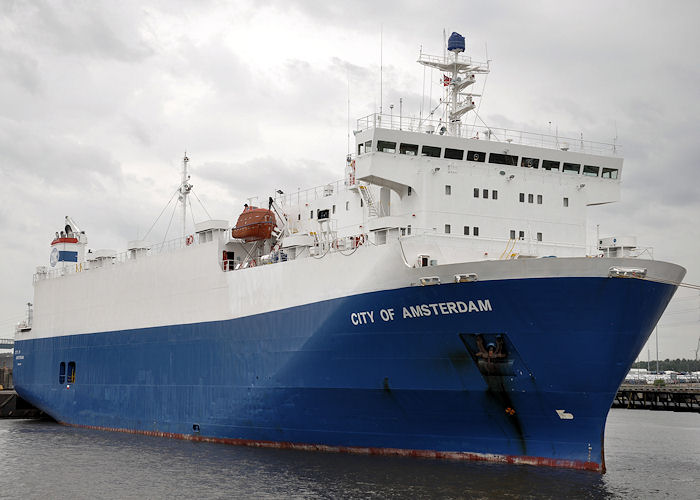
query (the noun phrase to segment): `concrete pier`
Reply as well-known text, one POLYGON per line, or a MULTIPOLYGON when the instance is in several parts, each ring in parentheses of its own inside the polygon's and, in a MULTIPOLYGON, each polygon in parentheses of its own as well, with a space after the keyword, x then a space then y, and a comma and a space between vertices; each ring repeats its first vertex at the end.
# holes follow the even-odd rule
POLYGON ((629 385, 623 384, 619 388, 615 399, 612 408, 643 409, 688 412, 700 412, 700 385, 696 384, 661 386, 639 385, 629 385))

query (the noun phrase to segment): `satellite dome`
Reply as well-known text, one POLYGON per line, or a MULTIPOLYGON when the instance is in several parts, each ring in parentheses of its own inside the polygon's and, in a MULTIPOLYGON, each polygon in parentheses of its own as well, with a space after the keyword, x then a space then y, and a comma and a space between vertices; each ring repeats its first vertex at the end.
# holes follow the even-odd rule
POLYGON ((457 32, 453 32, 450 36, 448 40, 448 51, 459 52, 464 52, 465 48, 465 38, 457 32))

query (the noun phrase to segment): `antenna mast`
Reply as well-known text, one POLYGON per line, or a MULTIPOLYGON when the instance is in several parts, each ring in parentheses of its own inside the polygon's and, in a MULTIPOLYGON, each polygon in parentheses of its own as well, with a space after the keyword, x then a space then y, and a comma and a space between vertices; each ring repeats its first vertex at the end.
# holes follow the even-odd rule
POLYGON ((189 182, 190 176, 188 173, 188 165, 189 159, 185 151, 183 159, 183 163, 181 183, 178 189, 178 200, 182 205, 182 237, 185 238, 186 234, 186 222, 187 202, 187 198, 193 186, 189 182))
POLYGON ((381 117, 383 110, 383 25, 380 25, 380 108, 379 113, 381 117))
POLYGON ((447 87, 448 97, 445 103, 449 105, 447 116, 450 134, 458 136, 462 133, 462 127, 461 117, 476 107, 472 98, 480 95, 465 91, 475 82, 475 74, 489 74, 489 63, 473 62, 469 56, 460 57, 460 53, 465 52, 465 37, 453 31, 448 40, 446 51, 452 53, 451 59, 445 52, 442 58, 421 53, 418 62, 426 66, 443 71, 442 84, 447 87))

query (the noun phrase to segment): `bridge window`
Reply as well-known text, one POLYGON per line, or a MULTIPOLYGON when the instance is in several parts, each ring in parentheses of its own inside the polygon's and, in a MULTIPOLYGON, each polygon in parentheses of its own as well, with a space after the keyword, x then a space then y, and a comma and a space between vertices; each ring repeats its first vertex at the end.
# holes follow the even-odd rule
POLYGON ((474 188, 474 198, 478 198, 479 196, 479 188, 474 188))
POLYGON ((346 206, 346 211, 349 211, 349 201, 346 201, 345 208, 346 206))
POLYGON ((310 219, 313 219, 313 210, 311 210, 310 213, 310 219))
POLYGON ((524 240, 525 238, 525 232, 523 231, 519 231, 519 239, 524 240))
POLYGON ((496 153, 491 153, 489 157, 489 163, 509 165, 516 166, 518 157, 513 155, 502 154, 496 153))
POLYGON ((602 178, 617 179, 618 177, 618 171, 617 169, 609 168, 605 168, 605 166, 602 170, 602 178))
POLYGON ((488 189, 483 189, 482 192, 482 196, 484 199, 488 199, 489 192, 488 189))
POLYGON ((484 152, 474 151, 468 151, 467 155, 467 159, 468 161, 481 162, 485 162, 486 155, 484 152))
POLYGON ((451 185, 445 185, 445 195, 451 195, 451 185))
POLYGON ((449 159, 462 160, 464 156, 464 150, 458 149, 445 148, 444 158, 449 159))
POLYGON ((564 197, 563 200, 563 205, 564 207, 568 207, 569 205, 569 201, 568 197, 564 197))
POLYGON ((473 227, 473 236, 479 236, 479 227, 473 227))
POLYGON ((336 205, 332 205, 332 213, 335 214, 336 212, 336 205))
POLYGON ((560 162, 556 161, 547 160, 543 160, 542 163, 542 168, 549 171, 550 170, 559 170, 560 162))
POLYGON ((464 226, 463 229, 464 235, 468 235, 470 234, 470 230, 469 226, 464 226))
POLYGON ((600 167, 596 166, 586 165, 584 165, 583 171, 583 175, 588 176, 597 177, 599 173, 600 167))
POLYGON ((510 230, 510 239, 515 239, 516 237, 516 231, 514 230, 510 230))
POLYGON ((566 161, 563 165, 562 171, 565 173, 570 173, 579 174, 580 172, 580 164, 566 163, 566 161))
POLYGON ((525 201, 525 193, 519 193, 519 201, 524 203, 525 201))
POLYGON ((61 384, 65 383, 65 380, 66 366, 65 362, 61 362, 59 366, 59 384, 61 384))
POLYGON ((534 201, 534 195, 532 194, 528 194, 528 203, 533 203, 534 201))
POLYGON ((370 140, 371 141, 367 141, 364 143, 359 143, 357 146, 357 152, 358 156, 367 153, 371 152, 371 147, 372 141, 370 140))
POLYGON ((542 204, 543 200, 543 195, 539 194, 537 196, 537 204, 542 204))
POLYGON ((407 191, 407 196, 411 196, 412 194, 412 187, 410 186, 408 186, 407 191))
POLYGON ((396 142, 381 141, 377 141, 377 151, 381 152, 392 153, 396 153, 396 142))
POLYGON ((423 156, 434 157, 439 158, 441 154, 441 148, 439 147, 423 145, 421 151, 421 155, 423 156))
POLYGON ((537 241, 541 242, 542 240, 542 234, 541 232, 537 232, 537 241))
POLYGON ((521 160, 521 167, 538 169, 539 164, 539 159, 522 157, 521 160))
POLYGON ((497 198, 498 200, 498 191, 496 190, 492 190, 492 199, 496 200, 497 198))
POLYGON ((417 156, 418 152, 418 145, 414 144, 411 144, 401 143, 399 150, 400 154, 403 154, 413 156, 417 156))
POLYGON ((67 379, 67 383, 74 383, 76 379, 76 363, 74 362, 69 362, 68 365, 67 379))
POLYGON ((451 225, 449 224, 445 224, 444 229, 445 234, 450 234, 451 232, 451 225))

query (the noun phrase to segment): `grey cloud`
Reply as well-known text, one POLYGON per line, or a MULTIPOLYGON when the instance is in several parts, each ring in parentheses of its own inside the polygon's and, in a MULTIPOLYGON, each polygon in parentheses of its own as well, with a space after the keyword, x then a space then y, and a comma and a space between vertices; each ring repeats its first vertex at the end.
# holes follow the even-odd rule
POLYGON ((144 147, 149 148, 153 143, 153 139, 147 123, 143 120, 133 117, 124 116, 123 118, 125 127, 129 130, 131 136, 144 147))
POLYGON ((126 4, 126 9, 120 3, 102 2, 80 2, 47 1, 31 3, 13 3, 8 10, 8 16, 13 26, 13 32, 24 40, 35 44, 43 50, 65 55, 70 54, 129 61, 144 59, 152 54, 152 50, 142 35, 139 22, 134 23, 134 12, 133 5, 126 4))
POLYGON ((4 82, 15 85, 27 91, 32 94, 36 94, 41 89, 42 81, 40 74, 39 66, 35 58, 17 51, 9 50, 7 48, 0 46, 0 67, 2 67, 2 73, 0 76, 0 82, 4 82))
POLYGON ((32 185, 53 185, 80 186, 84 189, 104 189, 104 182, 119 182, 121 173, 119 165, 105 152, 95 147, 82 144, 70 136, 52 133, 37 125, 21 123, 5 119, 0 119, 0 148, 3 152, 3 160, 0 164, 0 170, 5 176, 20 177, 31 181, 32 185))
POLYGON ((296 192, 297 188, 306 189, 314 186, 324 181, 336 180, 328 169, 323 167, 320 163, 308 160, 284 161, 277 157, 268 156, 256 158, 252 160, 240 163, 209 162, 202 165, 197 169, 197 176, 213 184, 217 184, 228 192, 233 199, 243 200, 248 196, 255 194, 263 197, 273 195, 275 190, 280 188, 289 193, 296 192))

